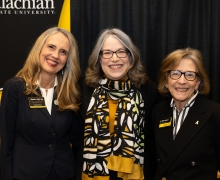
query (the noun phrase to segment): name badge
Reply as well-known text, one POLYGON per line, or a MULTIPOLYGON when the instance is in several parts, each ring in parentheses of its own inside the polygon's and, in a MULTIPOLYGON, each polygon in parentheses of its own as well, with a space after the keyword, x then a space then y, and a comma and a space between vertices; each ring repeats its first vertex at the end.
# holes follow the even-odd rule
POLYGON ((160 120, 159 124, 159 128, 163 128, 166 127, 171 126, 172 118, 173 117, 171 117, 164 119, 160 120))
POLYGON ((29 97, 28 100, 29 100, 29 104, 30 108, 46 108, 45 104, 44 97, 29 97))

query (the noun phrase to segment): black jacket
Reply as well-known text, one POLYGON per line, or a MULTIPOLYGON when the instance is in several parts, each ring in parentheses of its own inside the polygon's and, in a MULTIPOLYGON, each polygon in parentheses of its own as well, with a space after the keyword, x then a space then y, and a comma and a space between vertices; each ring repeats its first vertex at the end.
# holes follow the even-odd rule
POLYGON ((83 130, 81 119, 72 111, 68 110, 62 111, 63 112, 58 111, 58 106, 52 103, 52 111, 50 115, 46 108, 40 109, 42 108, 31 109, 29 106, 28 97, 23 94, 25 83, 20 80, 14 78, 5 82, 3 93, 1 108, 1 136, 2 140, 1 157, 1 164, 2 176, 1 180, 14 180, 12 178, 26 180, 46 180, 47 177, 53 165, 59 178, 68 179, 75 175, 75 159, 73 151, 71 150, 70 143, 72 143, 74 147, 79 145, 79 139, 81 138, 83 130))
POLYGON ((153 115, 155 134, 158 164, 158 170, 155 177, 156 180, 161 180, 163 176, 168 180, 213 180, 217 179, 217 170, 220 170, 220 104, 210 100, 202 96, 198 95, 193 106, 190 109, 174 141, 173 138, 173 125, 170 126, 159 128, 159 121, 173 116, 173 110, 170 104, 171 99, 161 102, 154 108, 153 115))

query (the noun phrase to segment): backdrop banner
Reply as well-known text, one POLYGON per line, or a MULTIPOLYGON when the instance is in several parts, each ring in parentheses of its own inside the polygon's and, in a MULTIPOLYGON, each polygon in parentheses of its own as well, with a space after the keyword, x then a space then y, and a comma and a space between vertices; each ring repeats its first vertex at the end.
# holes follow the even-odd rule
POLYGON ((44 31, 48 28, 53 26, 57 26, 60 15, 61 9, 63 4, 63 0, 7 0, 0 0, 0 55, 0 88, 4 85, 5 81, 15 75, 23 65, 25 61, 30 49, 38 36, 44 31))
POLYGON ((167 54, 176 49, 188 47, 196 48, 201 51, 204 58, 204 62, 211 81, 211 91, 210 95, 211 99, 220 102, 220 72, 219 74, 220 61, 220 0, 192 0, 188 1, 184 0, 64 0, 0 0, 0 100, 1 98, 1 90, 6 80, 13 77, 23 65, 31 47, 39 35, 48 28, 59 25, 72 32, 77 40, 79 47, 81 67, 83 75, 87 66, 87 61, 99 34, 103 29, 115 27, 121 29, 130 36, 133 41, 140 51, 142 60, 147 70, 149 77, 156 82, 160 64, 167 54), (64 11, 61 12, 62 6, 64 11))
POLYGON ((168 53, 178 48, 184 48, 189 46, 200 50, 204 58, 205 65, 211 81, 211 89, 210 98, 220 102, 220 75, 219 71, 220 63, 220 0, 214 0, 210 1, 204 0, 193 0, 189 1, 183 0, 85 0, 9 0, 0 0, 0 50, 1 54, 0 61, 0 87, 2 87, 5 81, 15 75, 17 71, 21 68, 32 45, 40 34, 48 28, 53 26, 57 26, 59 21, 60 15, 64 13, 64 17, 67 16, 66 21, 71 21, 71 24, 64 24, 73 34, 77 40, 79 46, 82 74, 84 74, 89 56, 95 43, 99 33, 104 29, 114 27, 119 28, 129 35, 135 44, 140 50, 143 63, 147 70, 149 76, 153 81, 157 81, 158 72, 161 62, 168 53), (66 10, 62 13, 61 12, 64 2, 67 4, 66 10))

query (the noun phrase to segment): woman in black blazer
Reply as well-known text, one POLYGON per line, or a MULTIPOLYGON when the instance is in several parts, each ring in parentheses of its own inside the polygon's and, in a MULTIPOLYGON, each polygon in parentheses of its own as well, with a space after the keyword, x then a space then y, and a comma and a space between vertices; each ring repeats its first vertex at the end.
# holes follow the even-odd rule
POLYGON ((158 89, 162 95, 167 96, 167 99, 155 106, 152 117, 154 124, 158 170, 155 176, 155 180, 217 180, 217 170, 220 170, 220 104, 208 99, 205 95, 208 95, 210 89, 209 80, 205 70, 200 52, 194 49, 187 48, 185 49, 179 49, 169 54, 162 63, 159 75, 158 89))
POLYGON ((66 30, 56 27, 47 30, 40 35, 30 52, 22 69, 18 72, 16 76, 5 83, 3 90, 1 109, 1 137, 2 141, 1 156, 1 180, 69 180, 74 178, 76 164, 73 149, 78 147, 80 138, 83 136, 82 122, 77 114, 80 102, 78 89, 77 85, 80 72, 77 43, 71 33, 66 30))

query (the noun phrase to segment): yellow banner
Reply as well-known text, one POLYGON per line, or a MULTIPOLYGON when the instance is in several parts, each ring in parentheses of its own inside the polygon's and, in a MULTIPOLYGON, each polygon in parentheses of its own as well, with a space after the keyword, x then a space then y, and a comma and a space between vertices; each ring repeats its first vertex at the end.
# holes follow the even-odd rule
POLYGON ((2 92, 2 90, 4 89, 0 88, 0 106, 1 104, 2 92))
POLYGON ((58 27, 63 28, 71 32, 71 25, 70 21, 71 23, 70 6, 70 0, 64 0, 63 6, 61 12, 58 24, 58 27))

